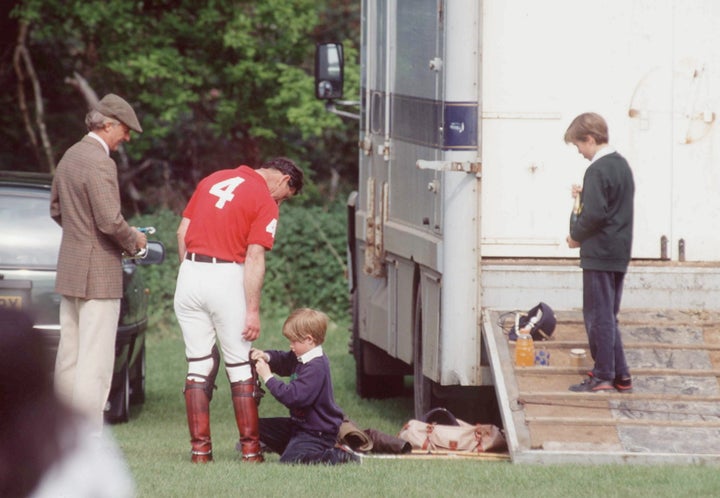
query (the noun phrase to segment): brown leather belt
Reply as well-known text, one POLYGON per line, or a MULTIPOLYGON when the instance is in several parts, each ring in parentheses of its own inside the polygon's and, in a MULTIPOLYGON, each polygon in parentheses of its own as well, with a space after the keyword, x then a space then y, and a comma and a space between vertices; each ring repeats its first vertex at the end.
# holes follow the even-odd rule
POLYGON ((196 253, 186 253, 186 259, 196 262, 209 263, 234 263, 234 261, 227 260, 219 258, 204 255, 196 253))

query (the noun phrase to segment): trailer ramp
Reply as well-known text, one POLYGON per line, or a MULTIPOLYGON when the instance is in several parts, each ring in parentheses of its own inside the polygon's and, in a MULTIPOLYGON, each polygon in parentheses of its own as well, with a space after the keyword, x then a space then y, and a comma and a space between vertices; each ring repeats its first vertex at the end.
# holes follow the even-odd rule
POLYGON ((500 321, 505 314, 500 310, 485 310, 483 317, 483 332, 511 458, 514 463, 577 463, 592 464, 615 463, 652 464, 720 464, 720 312, 682 311, 635 310, 622 311, 619 318, 627 358, 630 365, 634 388, 633 393, 575 393, 567 390, 570 385, 580 382, 592 364, 592 359, 580 367, 571 365, 569 351, 574 348, 588 348, 581 311, 556 311, 557 324, 552 340, 535 343, 536 349, 544 347, 550 354, 550 366, 514 367, 514 344, 509 343, 500 321))

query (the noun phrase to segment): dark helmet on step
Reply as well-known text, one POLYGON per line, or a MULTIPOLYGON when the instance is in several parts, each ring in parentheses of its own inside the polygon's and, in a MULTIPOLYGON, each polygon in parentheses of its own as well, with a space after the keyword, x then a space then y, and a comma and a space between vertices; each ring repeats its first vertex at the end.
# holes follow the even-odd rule
MULTIPOLYGON (((556 327, 556 319, 553 311, 545 302, 540 302, 538 305, 532 308, 525 314, 520 317, 518 323, 520 329, 525 328, 529 322, 532 326, 531 333, 533 340, 541 341, 550 339, 556 327)), ((517 332, 513 326, 509 334, 509 340, 514 341, 517 337, 517 332)))

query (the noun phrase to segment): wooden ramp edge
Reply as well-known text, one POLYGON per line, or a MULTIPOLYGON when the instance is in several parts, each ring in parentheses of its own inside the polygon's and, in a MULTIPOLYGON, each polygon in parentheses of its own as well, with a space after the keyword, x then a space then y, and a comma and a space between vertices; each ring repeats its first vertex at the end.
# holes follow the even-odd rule
POLYGON ((484 310, 482 331, 494 384, 511 461, 516 462, 521 453, 530 449, 530 434, 526 423, 523 407, 518 403, 519 395, 519 389, 512 364, 506 337, 501 329, 496 326, 493 314, 488 310, 484 310))
POLYGON ((508 453, 486 452, 482 453, 463 451, 434 451, 413 449, 411 452, 402 454, 363 454, 360 458, 367 459, 387 459, 418 460, 435 460, 440 459, 453 460, 488 461, 507 461, 511 459, 508 453))

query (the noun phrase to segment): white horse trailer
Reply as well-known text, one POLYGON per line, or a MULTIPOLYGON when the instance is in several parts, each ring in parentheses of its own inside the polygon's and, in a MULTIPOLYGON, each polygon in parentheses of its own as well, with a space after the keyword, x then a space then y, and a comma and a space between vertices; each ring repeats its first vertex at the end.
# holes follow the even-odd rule
MULTIPOLYGON (((562 137, 572 118, 586 110, 601 113, 609 123, 610 141, 630 162, 636 183, 633 259, 626 281, 622 308, 715 309, 720 305, 720 240, 712 220, 720 220, 720 132, 717 125, 720 97, 720 2, 707 0, 362 0, 359 190, 349 198, 349 245, 353 315, 353 352, 356 358, 358 393, 368 397, 396 395, 403 387, 403 376, 414 375, 415 415, 452 398, 481 399, 493 382, 482 342, 483 313, 487 310, 527 310, 542 300, 558 311, 581 308, 581 275, 576 252, 565 243, 572 204, 571 184, 581 183, 587 162, 562 137)), ((318 47, 318 97, 333 99, 342 96, 342 46, 328 43, 318 47)))

